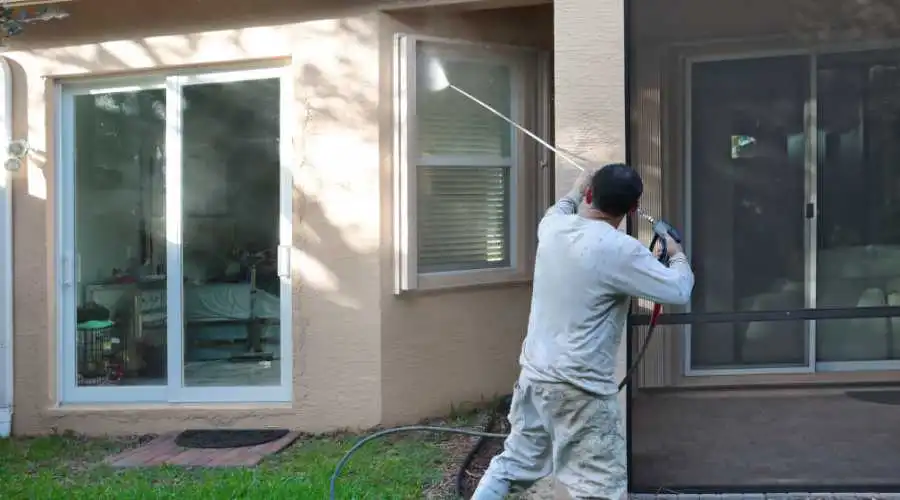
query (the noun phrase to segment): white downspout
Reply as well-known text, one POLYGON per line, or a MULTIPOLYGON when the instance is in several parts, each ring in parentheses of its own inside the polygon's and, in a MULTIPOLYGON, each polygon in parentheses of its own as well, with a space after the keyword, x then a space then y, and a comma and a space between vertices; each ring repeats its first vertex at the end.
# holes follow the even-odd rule
MULTIPOLYGON (((0 438, 11 435, 14 396, 13 315, 13 275, 12 178, 12 173, 0 164, 0 438)), ((0 112, 0 154, 3 159, 7 158, 9 144, 12 140, 12 85, 10 68, 6 59, 0 56, 0 112)))

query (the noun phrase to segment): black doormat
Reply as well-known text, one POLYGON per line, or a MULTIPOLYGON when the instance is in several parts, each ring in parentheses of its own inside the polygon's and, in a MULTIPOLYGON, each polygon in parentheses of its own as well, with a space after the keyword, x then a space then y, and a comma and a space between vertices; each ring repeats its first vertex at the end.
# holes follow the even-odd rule
POLYGON ((180 447, 187 448, 213 449, 249 447, 268 443, 280 439, 290 432, 286 429, 246 429, 244 430, 189 430, 181 432, 175 439, 175 444, 180 447))
POLYGON ((862 401, 873 403, 889 405, 900 405, 900 391, 891 390, 889 391, 849 391, 845 393, 848 397, 862 401))

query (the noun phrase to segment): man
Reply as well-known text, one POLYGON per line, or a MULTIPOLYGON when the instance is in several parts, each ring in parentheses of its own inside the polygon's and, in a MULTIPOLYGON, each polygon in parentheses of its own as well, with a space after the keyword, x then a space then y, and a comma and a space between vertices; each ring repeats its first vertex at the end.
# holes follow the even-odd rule
POLYGON ((509 417, 511 432, 505 443, 503 453, 494 458, 475 492, 472 500, 500 500, 513 489, 524 489, 552 472, 573 498, 619 500, 627 492, 625 436, 622 431, 615 373, 616 357, 626 323, 631 295, 666 304, 687 304, 694 284, 693 274, 680 245, 671 238, 666 241, 671 264, 667 268, 639 241, 617 229, 625 216, 636 209, 644 187, 638 173, 624 164, 609 164, 594 173, 583 172, 570 192, 549 209, 539 226, 532 301, 528 329, 520 358, 521 372, 515 387, 509 417), (586 204, 578 214, 582 200, 586 204))

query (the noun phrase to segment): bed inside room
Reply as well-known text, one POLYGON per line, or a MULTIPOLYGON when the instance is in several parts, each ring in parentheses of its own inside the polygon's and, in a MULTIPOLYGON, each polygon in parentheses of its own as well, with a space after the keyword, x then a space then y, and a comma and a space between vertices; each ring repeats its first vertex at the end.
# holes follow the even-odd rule
POLYGON ((169 370, 182 368, 185 386, 271 386, 280 384, 280 282, 277 271, 280 177, 279 143, 279 83, 277 79, 185 86, 182 124, 181 241, 181 269, 168 269, 168 252, 179 247, 169 242, 173 199, 166 207, 166 152, 165 93, 160 89, 76 97, 77 142, 86 146, 77 149, 75 238, 78 291, 78 348, 79 384, 165 385, 169 370), (183 281, 183 367, 167 366, 167 327, 173 311, 167 310, 167 281, 175 278, 183 281))

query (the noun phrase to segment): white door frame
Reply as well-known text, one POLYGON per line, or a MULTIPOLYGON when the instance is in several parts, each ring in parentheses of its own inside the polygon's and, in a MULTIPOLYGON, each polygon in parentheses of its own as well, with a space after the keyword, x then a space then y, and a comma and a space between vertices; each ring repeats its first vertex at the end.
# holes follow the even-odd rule
MULTIPOLYGON (((14 403, 14 319, 13 300, 14 294, 13 249, 12 186, 12 172, 0 166, 0 437, 7 437, 11 432, 14 403)), ((0 56, 0 151, 5 159, 9 145, 12 140, 12 91, 10 67, 6 59, 0 56)))
MULTIPOLYGON (((887 50, 900 48, 900 39, 887 43, 871 44, 867 43, 841 44, 813 48, 743 51, 726 54, 700 55, 684 58, 684 141, 683 156, 684 174, 685 232, 688 236, 685 242, 685 252, 690 255, 691 234, 690 225, 692 209, 691 189, 692 137, 691 125, 692 65, 696 63, 784 56, 807 56, 809 60, 809 93, 804 114, 806 136, 805 169, 805 203, 812 203, 818 208, 818 110, 818 56, 825 54, 845 53, 872 50, 887 50)), ((691 363, 691 325, 686 325, 682 345, 683 373, 688 376, 774 374, 882 370, 900 370, 900 360, 828 362, 816 362, 816 321, 806 321, 807 362, 806 366, 786 367, 707 369, 693 369, 691 363)), ((817 233, 818 217, 806 218, 805 236, 806 256, 806 308, 815 308, 817 304, 817 233)), ((690 304, 685 310, 690 313, 690 304)))
POLYGON ((156 403, 289 402, 292 398, 292 322, 290 249, 292 242, 293 153, 292 149, 293 123, 293 86, 287 66, 273 68, 237 70, 153 77, 119 78, 58 86, 57 94, 61 103, 58 119, 59 155, 57 221, 59 276, 59 310, 57 324, 61 337, 59 354, 60 366, 60 403, 156 403), (182 89, 185 85, 247 81, 280 78, 280 200, 278 270, 280 285, 280 384, 276 386, 243 386, 235 387, 183 386, 184 353, 182 223, 182 89), (75 378, 75 337, 64 333, 75 331, 76 299, 80 279, 75 250, 75 213, 74 150, 74 97, 78 95, 137 91, 135 90, 166 89, 166 121, 165 144, 166 154, 165 201, 167 252, 167 384, 158 386, 124 386, 78 387, 75 378))

